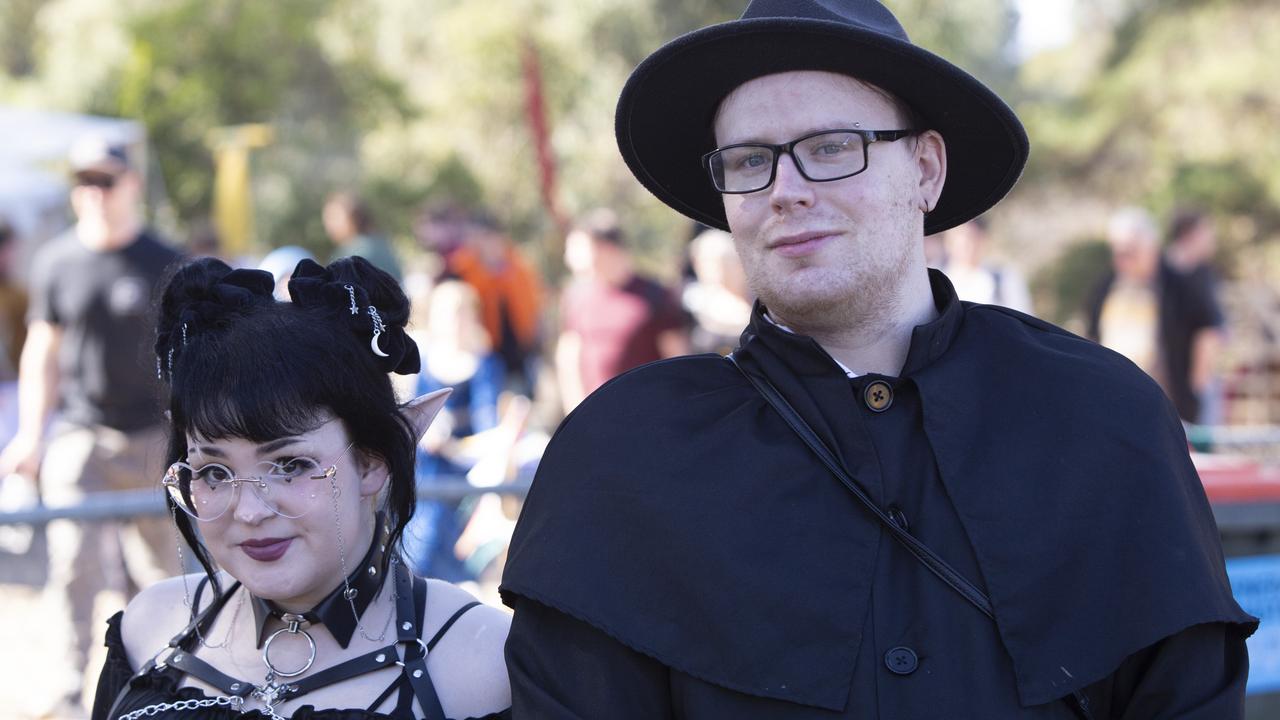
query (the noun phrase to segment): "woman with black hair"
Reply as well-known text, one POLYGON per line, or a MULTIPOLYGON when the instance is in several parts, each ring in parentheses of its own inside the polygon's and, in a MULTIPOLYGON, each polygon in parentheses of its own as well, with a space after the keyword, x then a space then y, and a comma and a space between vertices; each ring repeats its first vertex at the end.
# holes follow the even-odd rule
POLYGON ((288 284, 292 302, 276 302, 269 273, 234 269, 215 259, 196 260, 177 271, 163 295, 155 349, 158 375, 168 383, 169 467, 161 481, 176 526, 205 572, 164 581, 140 593, 122 614, 111 619, 107 636, 108 659, 100 681, 92 718, 277 718, 347 720, 370 718, 510 718, 510 691, 502 654, 509 618, 448 583, 414 577, 399 558, 399 537, 414 508, 414 447, 449 392, 439 390, 400 407, 387 374, 418 371, 418 348, 404 333, 409 303, 394 279, 359 257, 338 260, 326 268, 304 259, 288 284))

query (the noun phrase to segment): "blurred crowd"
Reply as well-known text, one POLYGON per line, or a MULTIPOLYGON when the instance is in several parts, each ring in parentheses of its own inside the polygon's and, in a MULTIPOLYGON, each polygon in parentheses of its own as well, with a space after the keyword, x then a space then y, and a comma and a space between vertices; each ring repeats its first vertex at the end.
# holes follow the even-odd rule
MULTIPOLYGON (((555 425, 592 391, 631 368, 678 354, 731 352, 748 320, 753 300, 730 234, 702 227, 691 228, 678 274, 658 278, 641 271, 624 218, 608 207, 591 210, 570 223, 563 239, 563 270, 542 273, 494 212, 459 200, 427 202, 413 226, 413 243, 392 243, 363 197, 336 189, 323 207, 323 225, 333 247, 329 258, 292 244, 274 248, 261 257, 223 257, 233 265, 269 271, 283 300, 290 274, 300 260, 361 256, 400 279, 414 310, 410 328, 423 353, 423 369, 400 388, 405 398, 444 387, 454 388, 445 410, 419 447, 416 478, 423 497, 405 536, 406 557, 418 574, 495 587, 519 502, 495 493, 432 494, 430 488, 466 485, 480 489, 529 480, 555 425), (565 278, 551 288, 548 277, 565 278)), ((69 199, 75 221, 65 233, 35 246, 29 269, 16 266, 16 231, 0 217, 0 466, 6 508, 38 496, 48 505, 73 506, 88 493, 155 487, 161 436, 154 403, 156 369, 147 367, 150 302, 166 271, 181 255, 220 254, 216 233, 203 231, 182 249, 146 226, 138 170, 130 147, 89 137, 72 151, 69 199)), ((1176 212, 1163 236, 1154 217, 1140 208, 1117 211, 1106 230, 1113 263, 1083 307, 1089 336, 1123 354, 1159 381, 1189 424, 1222 422, 1221 382, 1216 375, 1226 327, 1212 264, 1215 240, 1212 218, 1192 210, 1176 212)), ((109 588, 122 596, 178 569, 174 537, 158 518, 119 525, 63 520, 49 524, 48 596, 68 617, 66 702, 74 706, 94 640, 94 597, 109 588)), ((928 262, 948 275, 962 299, 1035 314, 1027 282, 1015 265, 994 258, 987 221, 981 218, 927 241, 928 262)))

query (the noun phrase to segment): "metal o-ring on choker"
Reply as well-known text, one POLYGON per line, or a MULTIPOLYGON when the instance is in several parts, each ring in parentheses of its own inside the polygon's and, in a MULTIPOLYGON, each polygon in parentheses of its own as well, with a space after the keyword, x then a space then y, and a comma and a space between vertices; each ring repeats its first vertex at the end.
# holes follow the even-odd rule
POLYGON ((317 652, 317 647, 315 641, 301 625, 306 620, 301 615, 286 613, 280 618, 289 625, 276 631, 268 637, 263 646, 262 657, 264 663, 273 675, 286 678, 295 677, 304 673, 311 667, 315 660, 317 652), (272 642, 282 633, 303 636, 309 644, 309 657, 300 669, 289 671, 281 670, 274 665, 269 657, 272 642))

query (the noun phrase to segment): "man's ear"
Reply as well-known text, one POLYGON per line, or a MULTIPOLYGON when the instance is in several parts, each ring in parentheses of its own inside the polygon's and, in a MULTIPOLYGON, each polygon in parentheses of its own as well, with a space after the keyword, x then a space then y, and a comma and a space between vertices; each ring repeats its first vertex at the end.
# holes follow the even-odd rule
POLYGON ((920 173, 918 196, 919 209, 925 213, 931 212, 937 205, 945 183, 947 172, 947 159, 944 139, 937 131, 929 130, 918 136, 916 157, 920 173))
POLYGON ((409 421, 414 431, 415 441, 420 441, 433 420, 444 405, 448 397, 452 393, 452 388, 444 388, 439 390, 419 396, 403 406, 402 410, 409 421))

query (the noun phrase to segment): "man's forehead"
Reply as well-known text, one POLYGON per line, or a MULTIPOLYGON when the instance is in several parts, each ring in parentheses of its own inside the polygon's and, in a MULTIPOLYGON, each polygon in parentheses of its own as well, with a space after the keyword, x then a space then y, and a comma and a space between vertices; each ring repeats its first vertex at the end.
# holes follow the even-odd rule
POLYGON ((735 88, 720 102, 713 119, 713 131, 718 135, 731 129, 727 125, 733 125, 732 131, 760 132, 774 129, 795 131, 799 124, 811 123, 813 130, 828 128, 832 122, 853 124, 864 119, 888 122, 896 113, 899 100, 883 89, 852 76, 824 71, 801 70, 764 75, 747 81, 735 88), (785 107, 785 118, 764 109, 772 107, 785 107))

